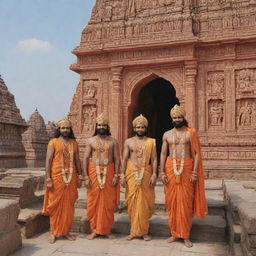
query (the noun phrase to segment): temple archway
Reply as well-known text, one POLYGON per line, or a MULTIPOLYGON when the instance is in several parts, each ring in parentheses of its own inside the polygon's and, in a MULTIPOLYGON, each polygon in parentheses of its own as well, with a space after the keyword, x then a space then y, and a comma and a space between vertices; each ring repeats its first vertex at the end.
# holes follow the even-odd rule
MULTIPOLYGON (((159 159, 162 143, 162 137, 164 132, 172 128, 172 125, 170 115, 170 110, 175 104, 179 103, 176 93, 175 89, 171 83, 168 80, 158 77, 152 80, 144 85, 137 93, 136 97, 132 99, 133 103, 132 105, 133 107, 130 112, 130 120, 131 120, 140 114, 142 114, 148 119, 149 123, 148 132, 148 136, 156 139, 158 159, 159 159)), ((132 136, 132 132, 130 132, 129 136, 132 136)), ((128 130, 132 131, 132 127, 128 130)))

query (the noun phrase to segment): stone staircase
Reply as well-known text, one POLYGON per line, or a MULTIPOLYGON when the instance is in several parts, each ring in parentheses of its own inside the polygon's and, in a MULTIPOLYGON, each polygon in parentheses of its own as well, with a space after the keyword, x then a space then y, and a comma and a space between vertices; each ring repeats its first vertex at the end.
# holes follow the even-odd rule
MULTIPOLYGON (((206 183, 206 194, 209 210, 209 215, 203 220, 195 218, 193 220, 193 225, 191 233, 191 240, 196 241, 218 243, 227 243, 227 228, 225 212, 225 205, 224 201, 222 180, 208 180, 206 183)), ((155 211, 150 221, 150 228, 149 233, 154 237, 168 237, 170 234, 168 223, 168 216, 165 210, 164 195, 163 187, 159 181, 156 187, 156 200, 155 211)), ((73 232, 78 232, 89 233, 90 231, 89 224, 86 218, 86 190, 82 187, 79 191, 79 198, 76 203, 75 216, 72 229, 73 232)), ((130 230, 130 223, 124 204, 124 191, 121 191, 121 195, 120 204, 115 214, 115 221, 112 228, 112 232, 118 234, 128 235, 130 230)))

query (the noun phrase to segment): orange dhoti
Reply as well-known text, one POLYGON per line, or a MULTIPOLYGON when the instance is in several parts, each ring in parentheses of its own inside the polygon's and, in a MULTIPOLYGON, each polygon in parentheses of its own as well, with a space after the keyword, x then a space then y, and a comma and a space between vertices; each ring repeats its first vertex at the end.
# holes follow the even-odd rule
POLYGON ((152 170, 151 165, 146 165, 141 185, 137 185, 134 174, 134 171, 138 171, 136 167, 130 160, 127 162, 126 177, 126 181, 127 185, 126 192, 126 203, 128 210, 128 215, 131 221, 131 226, 130 235, 133 237, 140 237, 148 234, 149 226, 149 220, 152 216, 154 207, 155 197, 154 187, 150 186, 150 179, 152 175, 152 170))
MULTIPOLYGON (((112 182, 114 175, 114 163, 109 164, 107 167, 106 182, 103 189, 100 188, 97 178, 96 169, 96 165, 92 162, 90 162, 88 168, 88 174, 90 179, 92 183, 92 187, 87 190, 87 217, 90 223, 91 232, 101 235, 105 235, 111 232, 111 228, 114 221, 114 212, 119 202, 119 191, 120 193, 119 185, 115 186, 116 187, 112 186, 112 182)), ((104 166, 100 166, 100 170, 103 171, 104 166)))
MULTIPOLYGON (((189 238, 192 225, 192 217, 195 216, 199 218, 204 218, 208 213, 208 208, 205 196, 204 183, 204 177, 201 152, 199 138, 195 129, 189 127, 185 128, 190 132, 190 138, 192 158, 185 158, 183 171, 180 177, 180 182, 178 183, 178 179, 176 179, 173 168, 173 159, 169 157, 167 158, 165 166, 165 170, 168 181, 164 188, 165 192, 166 206, 168 211, 169 217, 169 224, 172 236, 179 238, 189 238), (194 168, 194 160, 197 153, 198 155, 198 163, 197 180, 194 186, 190 180, 193 168, 194 168)), ((177 159, 177 166, 180 166, 181 159, 177 159)))
MULTIPOLYGON (((60 139, 53 139, 48 145, 54 147, 55 151, 55 155, 52 163, 51 172, 51 177, 53 184, 53 189, 54 190, 50 191, 46 188, 45 192, 44 203, 42 214, 50 216, 50 225, 51 233, 55 236, 64 236, 68 234, 71 228, 74 216, 74 204, 78 197, 77 186, 77 177, 75 165, 73 165, 73 173, 72 178, 70 184, 66 185, 63 179, 62 174, 62 168, 60 165, 62 154, 63 153, 62 146, 60 139)), ((77 145, 74 141, 74 149, 77 150, 77 145)), ((65 166, 66 168, 69 166, 65 166)))
MULTIPOLYGON (((166 206, 168 211, 169 217, 169 225, 171 232, 172 236, 179 238, 189 238, 190 232, 192 225, 193 210, 194 194, 194 186, 191 181, 191 175, 193 167, 193 160, 189 158, 184 158, 184 167, 183 172, 181 176, 180 183, 176 183, 176 177, 173 170, 173 159, 168 156, 166 163, 166 175, 168 179, 168 182, 165 186, 165 192, 166 206)), ((177 165, 180 166, 180 159, 177 159, 177 165)))

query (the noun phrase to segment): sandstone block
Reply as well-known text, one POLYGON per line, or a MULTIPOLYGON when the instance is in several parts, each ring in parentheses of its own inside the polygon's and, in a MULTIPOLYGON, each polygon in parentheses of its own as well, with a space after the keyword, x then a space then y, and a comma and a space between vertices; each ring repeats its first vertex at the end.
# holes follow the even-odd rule
POLYGON ((241 222, 248 234, 256 234, 256 203, 250 202, 244 202, 239 205, 238 210, 240 216, 241 222))
POLYGON ((18 216, 20 210, 19 206, 18 201, 5 199, 0 199, 0 234, 6 232, 13 230, 15 228, 18 216))
POLYGON ((22 241, 20 231, 18 225, 16 225, 13 230, 3 233, 0 236, 0 254, 1 256, 5 256, 9 255, 18 249, 21 248, 22 244, 22 241))

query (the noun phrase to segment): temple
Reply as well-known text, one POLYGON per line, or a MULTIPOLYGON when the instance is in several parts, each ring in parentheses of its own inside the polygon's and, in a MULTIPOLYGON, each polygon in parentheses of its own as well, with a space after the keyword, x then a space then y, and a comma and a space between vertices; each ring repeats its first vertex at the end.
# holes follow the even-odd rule
POLYGON ((202 0, 198 1, 182 0, 97 0, 92 12, 90 21, 82 32, 80 45, 72 51, 77 57, 77 62, 69 67, 80 75, 80 80, 70 108, 70 117, 74 124, 75 133, 79 140, 82 149, 84 145, 84 138, 93 135, 96 114, 104 112, 109 114, 112 135, 119 140, 121 145, 132 132, 131 121, 140 112, 149 119, 149 136, 157 138, 158 155, 160 151, 162 134, 172 126, 168 111, 178 102, 186 108, 188 124, 198 129, 201 138, 206 176, 210 178, 227 178, 248 179, 256 177, 255 163, 256 153, 255 131, 256 119, 256 16, 256 1, 236 1, 226 0, 222 1, 202 0))
POLYGON ((26 167, 25 158, 25 151, 24 147, 22 143, 22 133, 26 130, 27 126, 26 122, 22 117, 19 110, 16 105, 14 97, 9 91, 4 81, 0 75, 0 164, 1 168, 26 167))

